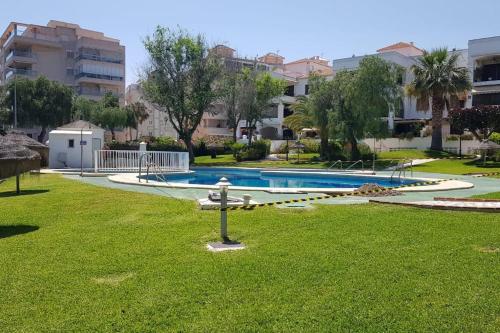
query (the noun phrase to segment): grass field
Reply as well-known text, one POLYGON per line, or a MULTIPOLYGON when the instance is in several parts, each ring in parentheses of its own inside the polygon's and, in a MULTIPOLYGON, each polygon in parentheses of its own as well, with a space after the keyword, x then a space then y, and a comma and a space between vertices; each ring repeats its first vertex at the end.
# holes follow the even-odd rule
POLYGON ((453 157, 456 155, 442 151, 423 150, 411 149, 405 149, 407 150, 387 151, 377 153, 379 159, 419 159, 436 158, 440 158, 453 157))
POLYGON ((461 160, 455 159, 448 160, 440 160, 427 163, 419 165, 413 167, 415 171, 438 173, 457 174, 480 173, 500 172, 500 162, 489 162, 485 165, 482 164, 482 162, 477 162, 470 159, 465 159, 461 160))
POLYGON ((480 195, 473 196, 473 198, 493 199, 500 199, 500 192, 491 192, 493 193, 489 193, 480 195))
POLYGON ((500 214, 440 211, 381 205, 332 206, 318 205, 307 211, 267 208, 229 213, 229 232, 233 239, 241 240, 249 247, 241 252, 212 254, 205 250, 206 243, 218 239, 218 213, 199 211, 193 202, 96 187, 52 175, 22 178, 23 196, 12 196, 13 180, 0 184, 0 301, 0 327, 2 332, 82 331, 95 332, 125 331, 130 332, 202 331, 237 332, 277 331, 428 332, 499 332, 500 325, 500 214))

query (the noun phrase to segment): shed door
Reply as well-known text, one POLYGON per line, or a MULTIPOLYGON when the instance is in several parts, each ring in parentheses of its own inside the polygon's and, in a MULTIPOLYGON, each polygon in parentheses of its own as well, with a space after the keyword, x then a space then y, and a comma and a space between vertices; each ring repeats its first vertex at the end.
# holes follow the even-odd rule
POLYGON ((95 155, 94 151, 102 149, 101 148, 101 139, 99 138, 92 138, 92 165, 96 164, 95 163, 95 155))

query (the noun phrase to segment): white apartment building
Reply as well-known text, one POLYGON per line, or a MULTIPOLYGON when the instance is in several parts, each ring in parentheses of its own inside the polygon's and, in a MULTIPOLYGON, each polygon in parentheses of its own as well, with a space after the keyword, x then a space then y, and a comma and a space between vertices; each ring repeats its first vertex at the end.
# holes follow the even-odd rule
MULTIPOLYGON (((404 96, 403 101, 400 108, 396 110, 388 110, 388 118, 390 123, 394 122, 395 130, 404 132, 408 125, 419 123, 423 125, 428 124, 432 116, 430 100, 424 100, 409 96, 404 96)), ((380 49, 376 53, 368 56, 377 56, 385 60, 399 65, 405 69, 401 84, 403 86, 411 82, 414 77, 410 69, 412 65, 416 64, 417 58, 423 54, 423 50, 416 47, 413 43, 400 42, 380 49)), ((353 56, 348 58, 334 59, 332 63, 334 71, 347 70, 354 70, 358 68, 360 62, 367 56, 353 56)), ((472 104, 472 91, 451 101, 453 107, 470 107, 472 104)), ((469 50, 466 49, 458 50, 453 49, 450 53, 459 53, 459 65, 463 67, 469 67, 469 50)), ((450 127, 447 121, 447 112, 445 110, 443 128, 443 136, 450 134, 450 127)))

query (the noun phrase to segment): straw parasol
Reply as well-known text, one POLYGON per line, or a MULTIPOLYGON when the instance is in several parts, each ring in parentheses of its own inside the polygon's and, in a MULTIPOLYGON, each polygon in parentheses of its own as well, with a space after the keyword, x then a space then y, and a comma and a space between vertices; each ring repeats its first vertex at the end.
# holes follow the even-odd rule
POLYGON ((17 130, 10 130, 5 136, 5 138, 13 142, 18 145, 21 145, 29 149, 39 153, 41 158, 41 166, 47 166, 48 164, 49 150, 48 146, 37 141, 27 136, 24 132, 17 130))
POLYGON ((15 143, 4 136, 0 136, 0 179, 16 176, 16 193, 20 194, 19 179, 20 174, 26 172, 33 170, 40 169, 40 154, 21 145, 15 143))
POLYGON ((500 145, 492 141, 488 140, 483 140, 479 145, 477 149, 478 150, 482 152, 483 156, 483 164, 486 163, 486 158, 488 154, 488 152, 493 152, 499 150, 500 150, 500 145))

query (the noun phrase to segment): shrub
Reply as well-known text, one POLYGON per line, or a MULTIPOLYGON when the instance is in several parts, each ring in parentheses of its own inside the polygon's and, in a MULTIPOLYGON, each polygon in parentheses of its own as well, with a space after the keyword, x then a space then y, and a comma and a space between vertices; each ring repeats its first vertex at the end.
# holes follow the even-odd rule
POLYGON ((157 137, 152 140, 148 145, 147 149, 151 151, 187 151, 185 144, 181 143, 170 137, 157 137))
POLYGON ((270 141, 262 139, 254 142, 249 146, 241 143, 236 143, 232 145, 233 153, 237 161, 254 160, 259 160, 265 158, 269 154, 270 150, 270 141))
MULTIPOLYGON (((320 144, 319 141, 312 139, 304 139, 300 141, 304 145, 304 149, 301 150, 301 152, 306 153, 319 153, 320 148, 320 144)), ((287 142, 283 142, 274 153, 283 154, 287 152, 287 142)), ((288 148, 290 149, 290 146, 293 146, 294 142, 290 140, 288 144, 288 148)))
POLYGON ((490 140, 495 142, 499 144, 500 144, 500 133, 496 132, 493 132, 490 136, 489 138, 490 140))
POLYGON ((205 140, 201 139, 200 139, 196 141, 195 140, 193 148, 193 152, 195 156, 203 156, 208 155, 209 151, 206 144, 205 140))
POLYGON ((109 142, 107 145, 110 150, 139 150, 139 142, 134 141, 124 142, 125 143, 114 141, 109 142))
POLYGON ((330 141, 328 145, 327 158, 329 161, 338 160, 347 160, 346 156, 348 156, 344 150, 343 146, 340 142, 334 141, 330 141))

